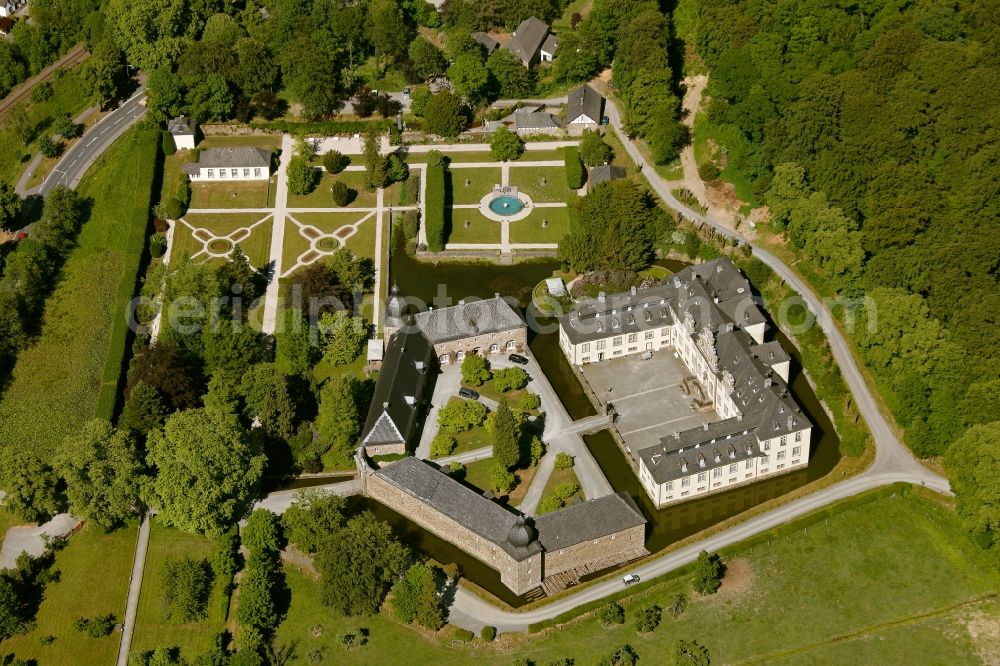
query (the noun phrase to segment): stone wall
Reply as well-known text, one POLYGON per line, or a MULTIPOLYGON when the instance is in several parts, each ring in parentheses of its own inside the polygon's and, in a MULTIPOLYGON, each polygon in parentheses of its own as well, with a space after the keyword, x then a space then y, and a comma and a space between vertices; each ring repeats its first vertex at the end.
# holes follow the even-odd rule
POLYGON ((598 539, 584 542, 556 551, 544 552, 544 576, 549 577, 565 571, 597 562, 605 563, 616 560, 623 562, 631 558, 637 552, 645 552, 645 525, 639 525, 598 539))
POLYGON ((527 330, 525 326, 514 330, 499 333, 483 334, 478 336, 439 343, 434 345, 436 355, 441 363, 458 361, 458 353, 461 352, 465 355, 471 355, 477 348, 481 349, 481 354, 489 357, 491 345, 498 345, 498 351, 492 353, 505 355, 514 352, 521 352, 527 349, 527 330), (508 342, 514 342, 513 348, 508 348, 508 342))
POLYGON ((400 454, 406 454, 406 442, 399 442, 401 443, 374 445, 367 445, 364 447, 367 455, 372 456, 378 456, 400 454))
POLYGON ((520 562, 515 561, 506 551, 496 544, 476 534, 459 523, 390 483, 377 475, 369 474, 366 479, 366 490, 368 495, 438 536, 455 545, 500 573, 501 581, 516 594, 523 594, 540 585, 542 572, 542 554, 538 553, 520 562))

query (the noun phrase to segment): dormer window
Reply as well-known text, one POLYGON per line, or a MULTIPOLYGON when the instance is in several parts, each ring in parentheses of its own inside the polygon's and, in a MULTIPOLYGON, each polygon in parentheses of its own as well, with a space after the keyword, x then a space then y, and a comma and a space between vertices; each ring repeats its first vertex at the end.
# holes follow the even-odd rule
POLYGON ((705 461, 705 457, 701 454, 699 457, 699 466, 700 468, 704 468, 706 463, 705 461))
POLYGON ((680 468, 682 473, 686 473, 688 469, 688 466, 686 460, 682 459, 680 462, 680 468))
POLYGON ((721 457, 720 453, 716 450, 714 457, 715 463, 717 463, 721 462, 721 457))

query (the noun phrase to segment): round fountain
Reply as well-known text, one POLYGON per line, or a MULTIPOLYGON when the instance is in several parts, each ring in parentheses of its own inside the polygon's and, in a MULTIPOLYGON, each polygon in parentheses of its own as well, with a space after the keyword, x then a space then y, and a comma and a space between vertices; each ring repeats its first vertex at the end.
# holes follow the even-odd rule
POLYGON ((493 187, 493 191, 485 196, 480 203, 481 211, 486 217, 499 221, 513 221, 522 219, 530 213, 531 201, 526 195, 519 193, 516 187, 498 185, 493 187))

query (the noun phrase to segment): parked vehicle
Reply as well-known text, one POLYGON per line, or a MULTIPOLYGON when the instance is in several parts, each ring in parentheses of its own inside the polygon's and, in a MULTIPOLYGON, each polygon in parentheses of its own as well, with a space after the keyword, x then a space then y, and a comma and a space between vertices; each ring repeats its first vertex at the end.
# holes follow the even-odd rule
POLYGON ((632 584, 640 582, 640 577, 635 574, 627 574, 629 575, 623 576, 622 580, 625 586, 628 586, 632 584))
POLYGON ((403 93, 403 97, 404 99, 408 99, 410 97, 411 91, 409 87, 404 87, 402 93, 403 93))
POLYGON ((510 354, 508 358, 511 362, 522 365, 526 365, 529 363, 529 359, 522 355, 514 353, 510 354))
POLYGON ((459 396, 465 398, 473 400, 478 400, 480 396, 478 392, 472 389, 465 387, 461 387, 459 390, 459 396))

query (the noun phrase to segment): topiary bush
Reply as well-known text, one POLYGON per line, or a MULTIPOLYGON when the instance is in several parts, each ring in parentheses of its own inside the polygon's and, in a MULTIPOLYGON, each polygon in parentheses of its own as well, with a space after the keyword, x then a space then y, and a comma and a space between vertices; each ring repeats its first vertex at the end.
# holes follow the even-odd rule
POLYGON ((162 151, 165 156, 170 156, 176 154, 176 146, 172 135, 168 131, 164 130, 161 134, 161 145, 162 151))
POLYGON ((166 250, 167 244, 165 235, 158 233, 150 237, 149 247, 150 245, 150 253, 153 258, 158 258, 163 256, 166 250))
POLYGON ((426 218, 425 222, 427 238, 427 246, 430 251, 439 252, 444 250, 446 237, 445 224, 445 167, 441 164, 433 165, 428 162, 427 173, 426 196, 426 218))
POLYGON ((339 207, 348 206, 355 197, 357 193, 341 181, 335 181, 331 187, 331 193, 334 203, 339 207))
POLYGON ((332 174, 340 173, 351 163, 351 158, 335 150, 331 150, 324 154, 323 160, 323 164, 326 171, 332 174))
POLYGON ((459 641, 468 642, 473 640, 476 636, 470 631, 465 629, 459 628, 455 630, 454 639, 459 641))
POLYGON ((492 642, 496 637, 497 631, 496 627, 490 626, 485 626, 481 631, 480 635, 482 639, 488 642, 492 642))
POLYGON ((575 146, 568 146, 563 148, 564 154, 564 161, 567 186, 573 189, 578 189, 584 185, 585 179, 585 174, 582 161, 580 160, 579 149, 575 146))

